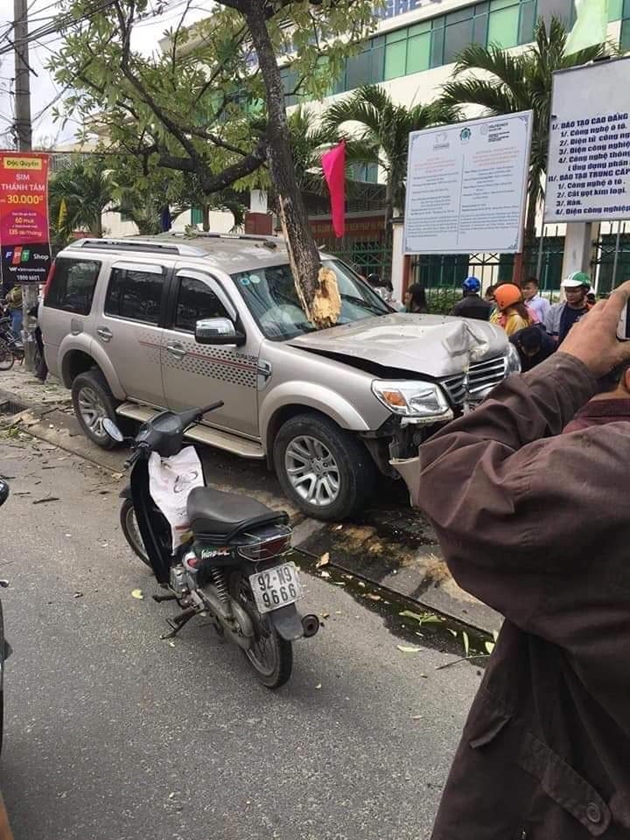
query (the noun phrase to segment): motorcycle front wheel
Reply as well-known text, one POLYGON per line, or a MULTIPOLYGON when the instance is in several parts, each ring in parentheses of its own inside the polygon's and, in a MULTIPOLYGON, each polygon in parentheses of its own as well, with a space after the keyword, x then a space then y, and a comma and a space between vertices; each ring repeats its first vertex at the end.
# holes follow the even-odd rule
POLYGON ((146 565, 150 567, 150 564, 138 526, 132 499, 125 499, 120 510, 120 522, 123 533, 129 545, 138 558, 146 565))
POLYGON ((254 624, 255 634, 255 641, 251 648, 242 652, 254 670, 260 682, 269 689, 279 688, 287 682, 291 675, 293 663, 293 652, 292 643, 282 638, 264 615, 258 611, 248 578, 241 572, 234 572, 230 578, 230 594, 246 611, 254 624))

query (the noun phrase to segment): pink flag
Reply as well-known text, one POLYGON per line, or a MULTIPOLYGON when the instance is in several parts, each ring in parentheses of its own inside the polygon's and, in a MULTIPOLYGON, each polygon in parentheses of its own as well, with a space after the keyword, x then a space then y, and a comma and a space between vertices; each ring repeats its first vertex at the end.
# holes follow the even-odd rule
POLYGON ((332 223, 335 234, 338 238, 343 237, 345 232, 345 140, 338 145, 322 155, 321 160, 324 175, 329 189, 331 204, 332 223))

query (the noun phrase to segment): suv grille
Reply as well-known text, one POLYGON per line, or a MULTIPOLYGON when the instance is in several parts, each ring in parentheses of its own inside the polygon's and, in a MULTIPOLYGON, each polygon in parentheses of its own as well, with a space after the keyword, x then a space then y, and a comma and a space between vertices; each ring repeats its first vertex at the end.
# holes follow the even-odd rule
POLYGON ((458 374, 441 380, 441 384, 445 389, 452 403, 456 405, 461 405, 467 396, 473 398, 480 395, 488 389, 500 383, 505 377, 507 365, 507 357, 501 356, 472 364, 467 373, 458 374))

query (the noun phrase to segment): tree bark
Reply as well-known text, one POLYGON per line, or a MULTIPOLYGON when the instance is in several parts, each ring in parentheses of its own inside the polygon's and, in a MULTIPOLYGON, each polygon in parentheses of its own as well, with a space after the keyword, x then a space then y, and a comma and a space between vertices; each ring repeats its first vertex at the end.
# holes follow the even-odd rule
POLYGON ((336 324, 341 307, 341 303, 334 273, 322 267, 317 246, 311 232, 306 211, 297 179, 291 149, 290 133, 286 115, 283 85, 273 46, 267 26, 264 0, 249 0, 240 7, 248 25, 266 92, 268 121, 267 128, 267 146, 269 170, 278 199, 277 204, 281 224, 286 240, 297 293, 308 319, 318 328, 325 328, 336 324))
POLYGON ((205 233, 210 231, 210 204, 204 203, 202 206, 202 229, 205 233))

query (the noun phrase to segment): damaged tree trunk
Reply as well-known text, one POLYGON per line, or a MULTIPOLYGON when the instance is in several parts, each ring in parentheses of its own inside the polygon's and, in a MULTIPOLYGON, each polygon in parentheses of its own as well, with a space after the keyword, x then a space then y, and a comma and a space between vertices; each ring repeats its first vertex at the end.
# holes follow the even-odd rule
POLYGON ((308 319, 318 329, 329 327, 337 323, 341 307, 341 301, 334 272, 322 266, 316 244, 311 232, 306 211, 295 173, 291 149, 290 133, 286 115, 283 85, 273 46, 266 23, 266 4, 261 0, 249 0, 241 10, 245 17, 257 55, 259 66, 266 91, 268 122, 268 163, 271 177, 277 196, 277 203, 280 220, 286 241, 297 293, 308 319))

